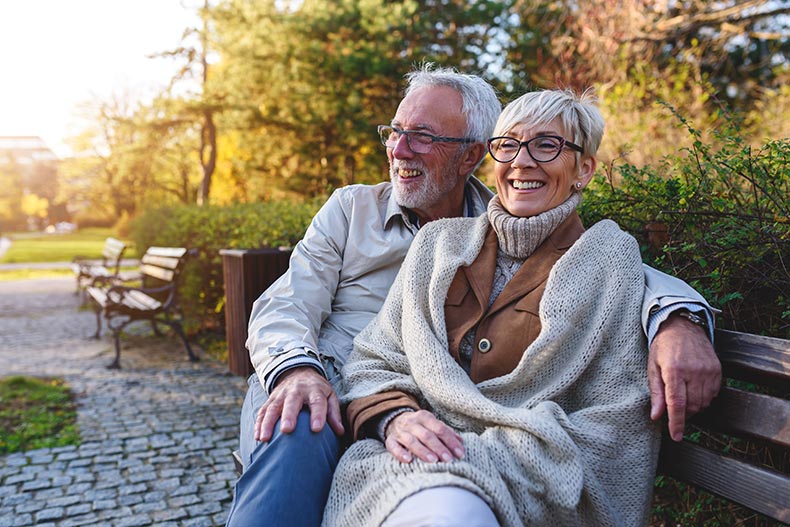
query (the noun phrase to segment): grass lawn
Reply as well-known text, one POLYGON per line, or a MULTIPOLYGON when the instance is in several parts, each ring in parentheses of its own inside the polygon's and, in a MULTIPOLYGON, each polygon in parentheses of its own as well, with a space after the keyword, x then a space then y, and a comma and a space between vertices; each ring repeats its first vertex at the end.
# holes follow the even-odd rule
POLYGON ((80 438, 76 423, 76 411, 69 388, 61 380, 53 379, 14 376, 0 379, 0 455, 12 452, 79 444, 80 438))
MULTIPOLYGON (((76 256, 82 256, 90 258, 100 258, 105 239, 109 236, 113 236, 111 229, 103 228, 87 228, 71 234, 15 233, 8 235, 12 242, 10 247, 0 260, 1 263, 69 262, 76 256)), ((128 248, 124 254, 125 259, 138 257, 133 248, 128 248)))

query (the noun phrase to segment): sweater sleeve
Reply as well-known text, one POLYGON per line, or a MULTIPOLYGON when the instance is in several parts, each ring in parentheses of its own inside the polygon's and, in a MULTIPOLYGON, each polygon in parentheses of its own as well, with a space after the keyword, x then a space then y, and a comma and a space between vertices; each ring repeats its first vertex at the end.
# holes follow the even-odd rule
POLYGON ((405 392, 397 390, 393 390, 360 398, 353 401, 349 404, 347 411, 347 418, 353 433, 353 439, 358 440, 365 436, 364 431, 383 414, 392 410, 403 408, 408 408, 419 411, 420 407, 415 397, 405 392))

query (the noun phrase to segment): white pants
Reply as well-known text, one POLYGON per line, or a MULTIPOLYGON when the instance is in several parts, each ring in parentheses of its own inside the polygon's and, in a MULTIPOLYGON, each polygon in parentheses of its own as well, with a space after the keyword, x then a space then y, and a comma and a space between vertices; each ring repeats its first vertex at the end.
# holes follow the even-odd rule
POLYGON ((493 512, 483 499, 472 492, 459 487, 447 486, 426 489, 416 493, 403 500, 383 523, 380 527, 500 527, 493 512))

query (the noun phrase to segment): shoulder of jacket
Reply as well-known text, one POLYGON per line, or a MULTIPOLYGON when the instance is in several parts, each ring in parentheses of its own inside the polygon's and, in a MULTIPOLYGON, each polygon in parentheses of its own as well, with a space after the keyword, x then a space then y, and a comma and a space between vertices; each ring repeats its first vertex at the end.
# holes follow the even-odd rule
POLYGON ((391 182, 382 182, 374 185, 362 184, 353 184, 338 188, 331 194, 334 196, 353 199, 359 197, 384 197, 388 199, 391 192, 391 182))

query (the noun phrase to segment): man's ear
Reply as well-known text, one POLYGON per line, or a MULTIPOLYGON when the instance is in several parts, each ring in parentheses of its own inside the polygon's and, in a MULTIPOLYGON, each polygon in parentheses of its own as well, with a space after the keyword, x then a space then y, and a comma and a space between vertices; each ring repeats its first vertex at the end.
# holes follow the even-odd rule
POLYGON ((589 156, 581 159, 579 169, 578 180, 582 183, 583 187, 582 188, 586 187, 588 185, 594 174, 597 166, 597 161, 595 157, 589 156))
POLYGON ((466 148, 460 161, 459 166, 459 172, 464 175, 470 174, 484 157, 487 152, 486 146, 482 143, 473 143, 466 148))

